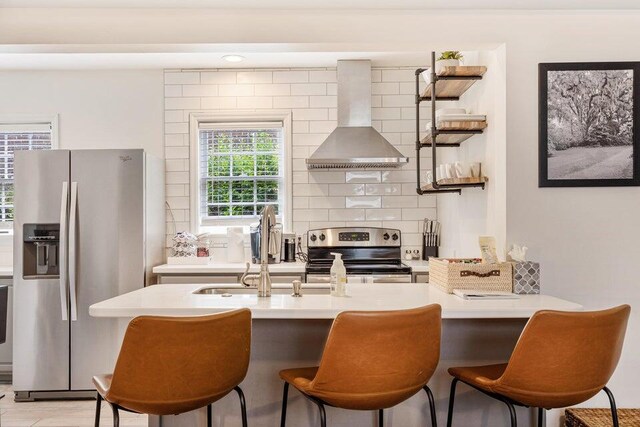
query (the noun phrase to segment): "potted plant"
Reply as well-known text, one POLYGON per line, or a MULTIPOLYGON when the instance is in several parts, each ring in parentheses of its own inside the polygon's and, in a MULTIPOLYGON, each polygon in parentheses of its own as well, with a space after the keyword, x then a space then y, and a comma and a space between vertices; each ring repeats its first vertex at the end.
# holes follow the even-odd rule
POLYGON ((435 71, 437 75, 444 67, 453 66, 459 66, 464 56, 459 51, 443 51, 436 61, 435 71))

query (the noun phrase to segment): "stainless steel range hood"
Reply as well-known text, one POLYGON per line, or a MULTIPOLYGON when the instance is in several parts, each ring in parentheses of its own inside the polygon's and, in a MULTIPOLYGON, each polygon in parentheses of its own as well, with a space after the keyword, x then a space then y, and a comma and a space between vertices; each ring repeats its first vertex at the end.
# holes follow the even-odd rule
POLYGON ((337 65, 338 93, 338 126, 306 161, 308 169, 378 168, 396 168, 404 165, 409 161, 396 148, 371 126, 371 64, 369 60, 340 60, 337 65))

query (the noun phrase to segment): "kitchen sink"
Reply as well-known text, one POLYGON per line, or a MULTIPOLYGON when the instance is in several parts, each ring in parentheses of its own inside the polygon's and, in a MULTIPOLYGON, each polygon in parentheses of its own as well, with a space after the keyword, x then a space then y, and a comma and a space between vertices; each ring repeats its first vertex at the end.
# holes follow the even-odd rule
MULTIPOLYGON (((218 287, 212 286, 210 287, 204 287, 193 292, 194 294, 203 295, 224 295, 228 296, 239 295, 246 295, 257 294, 257 288, 231 287, 218 287)), ((319 286, 305 287, 303 284, 302 291, 302 295, 329 295, 330 291, 329 287, 317 287, 319 286)), ((272 295, 289 295, 293 293, 293 289, 290 287, 273 287, 271 291, 272 295)))

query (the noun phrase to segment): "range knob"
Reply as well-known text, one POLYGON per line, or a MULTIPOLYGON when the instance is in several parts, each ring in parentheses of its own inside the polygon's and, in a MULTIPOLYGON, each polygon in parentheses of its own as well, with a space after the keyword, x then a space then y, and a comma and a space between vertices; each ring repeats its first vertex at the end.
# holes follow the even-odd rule
POLYGON ((388 233, 384 233, 383 235, 383 239, 385 240, 389 240, 390 237, 388 233))
POLYGON ((324 241, 326 237, 324 234, 320 234, 320 237, 319 237, 321 241, 324 241))
POLYGON ((397 241, 399 238, 398 234, 396 233, 395 232, 392 236, 392 239, 395 241, 397 241))
POLYGON ((310 240, 314 242, 318 239, 317 238, 315 234, 311 234, 310 239, 310 240))

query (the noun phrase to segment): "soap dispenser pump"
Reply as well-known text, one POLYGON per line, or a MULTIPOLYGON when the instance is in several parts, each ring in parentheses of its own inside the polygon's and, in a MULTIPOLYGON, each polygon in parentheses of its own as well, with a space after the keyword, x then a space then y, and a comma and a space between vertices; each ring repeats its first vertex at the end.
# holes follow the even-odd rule
POLYGON ((330 272, 331 282, 331 295, 334 296, 342 297, 346 296, 346 284, 347 280, 346 273, 346 269, 343 262, 341 253, 330 253, 335 256, 330 272))

